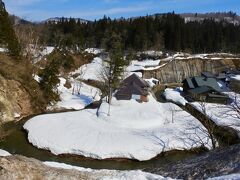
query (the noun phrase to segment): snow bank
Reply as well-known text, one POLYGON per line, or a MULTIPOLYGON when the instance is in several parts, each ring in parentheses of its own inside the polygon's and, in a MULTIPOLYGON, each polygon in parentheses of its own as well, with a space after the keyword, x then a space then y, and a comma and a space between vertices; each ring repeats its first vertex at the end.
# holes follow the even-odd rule
POLYGON ((240 81, 240 75, 236 75, 232 77, 232 79, 240 81))
POLYGON ((147 60, 141 61, 133 60, 135 61, 131 61, 130 65, 126 68, 128 72, 143 70, 153 70, 158 69, 166 64, 162 65, 159 65, 161 60, 147 60))
POLYGON ((140 61, 132 61, 132 63, 131 61, 132 65, 137 66, 150 67, 154 66, 158 66, 160 62, 160 60, 156 60, 146 59, 148 60, 140 61))
POLYGON ((9 51, 5 48, 0 48, 0 52, 6 52, 9 51))
POLYGON ((0 149, 0 156, 9 156, 12 155, 8 152, 4 150, 0 149))
POLYGON ((88 85, 82 82, 72 79, 70 79, 71 87, 69 89, 64 86, 66 82, 66 79, 62 78, 60 78, 60 83, 58 86, 58 92, 60 95, 61 102, 60 100, 53 108, 60 109, 64 108, 65 109, 71 109, 78 110, 83 109, 90 104, 95 101, 99 101, 101 98, 101 91, 98 89, 94 87, 88 85))
POLYGON ((30 51, 29 50, 33 53, 34 58, 33 63, 37 63, 38 62, 45 56, 50 54, 54 51, 55 47, 49 46, 43 47, 39 47, 35 48, 33 44, 32 46, 31 43, 28 48, 30 49, 26 51, 30 51))
POLYGON ((97 179, 108 180, 131 180, 135 179, 140 180, 147 180, 151 179, 160 180, 171 180, 171 178, 166 178, 162 177, 162 176, 144 172, 139 170, 130 171, 126 171, 108 170, 94 170, 89 168, 85 168, 74 166, 68 165, 68 164, 53 162, 44 162, 44 164, 50 167, 71 170, 71 169, 76 170, 82 172, 87 172, 91 173, 94 177, 100 177, 97 179))
POLYGON ((178 88, 174 90, 174 89, 167 88, 163 94, 165 98, 169 101, 172 101, 176 103, 177 104, 185 106, 188 102, 185 98, 181 96, 180 91, 181 89, 178 88))
POLYGON ((46 47, 39 53, 43 56, 45 56, 50 54, 54 51, 55 47, 49 46, 46 47))
POLYGON ((86 64, 82 66, 77 70, 75 72, 71 73, 72 75, 77 74, 79 74, 79 79, 87 80, 91 80, 102 81, 101 77, 101 73, 103 68, 103 62, 101 58, 97 57, 95 58, 94 58, 92 62, 88 64, 86 64))
POLYGON ((41 80, 41 77, 37 76, 39 75, 33 74, 32 76, 34 80, 38 82, 39 84, 41 80))
POLYGON ((148 51, 139 52, 138 54, 141 55, 139 54, 144 54, 152 56, 160 56, 164 53, 161 51, 148 50, 148 51))
POLYGON ((150 95, 148 103, 139 103, 133 100, 127 101, 117 101, 114 97, 112 103, 110 116, 108 116, 108 104, 104 101, 98 112, 96 109, 88 109, 76 112, 72 112, 56 114, 48 114, 34 117, 24 124, 24 129, 28 131, 28 140, 36 147, 49 150, 56 155, 61 154, 74 154, 97 159, 116 158, 125 158, 143 160, 148 160, 154 157, 163 151, 168 151, 174 149, 183 150, 201 146, 203 141, 206 146, 210 148, 209 140, 206 134, 200 129, 204 128, 199 121, 192 116, 175 105, 170 103, 159 103, 150 95))
POLYGON ((149 78, 151 79, 143 79, 150 85, 148 86, 152 87, 156 86, 159 82, 159 80, 154 78, 149 78))
POLYGON ((103 49, 93 48, 89 48, 85 49, 85 52, 96 55, 99 54, 103 52, 103 49))
POLYGON ((239 137, 240 135, 240 118, 239 120, 240 115, 238 112, 233 109, 231 105, 225 105, 210 103, 206 103, 192 102, 194 103, 189 103, 197 109, 205 114, 213 121, 217 124, 223 126, 228 126, 233 128, 238 131, 239 131, 239 137))

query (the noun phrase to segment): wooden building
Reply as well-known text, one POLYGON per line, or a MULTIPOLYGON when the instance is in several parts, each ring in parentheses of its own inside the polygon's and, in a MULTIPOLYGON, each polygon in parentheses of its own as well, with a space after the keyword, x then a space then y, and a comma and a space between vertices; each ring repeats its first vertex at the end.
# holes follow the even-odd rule
POLYGON ((137 74, 132 74, 132 75, 125 79, 121 84, 121 88, 116 92, 115 96, 117 100, 127 100, 134 99, 141 102, 147 102, 148 100, 149 91, 149 87, 148 83, 141 78, 136 75, 137 74))

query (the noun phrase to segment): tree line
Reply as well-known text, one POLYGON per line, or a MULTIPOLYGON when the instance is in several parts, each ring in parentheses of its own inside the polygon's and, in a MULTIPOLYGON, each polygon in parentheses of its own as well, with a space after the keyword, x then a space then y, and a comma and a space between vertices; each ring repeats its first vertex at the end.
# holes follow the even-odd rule
POLYGON ((219 21, 212 19, 206 19, 202 21, 187 22, 181 17, 173 12, 173 13, 155 15, 129 19, 122 18, 113 20, 105 16, 101 19, 93 22, 83 23, 72 18, 68 19, 62 18, 58 23, 52 22, 45 23, 44 33, 41 39, 49 45, 59 46, 73 48, 85 48, 89 47, 106 48, 109 36, 114 33, 118 34, 121 38, 121 45, 123 50, 130 50, 139 51, 152 49, 155 50, 178 51, 193 53, 229 52, 234 53, 239 53, 240 49, 240 25, 230 23, 225 20, 219 21))

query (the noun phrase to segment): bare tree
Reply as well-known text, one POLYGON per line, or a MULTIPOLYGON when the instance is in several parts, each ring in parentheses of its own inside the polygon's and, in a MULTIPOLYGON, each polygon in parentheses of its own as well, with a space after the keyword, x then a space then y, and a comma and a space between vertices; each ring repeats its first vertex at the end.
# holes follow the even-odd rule
POLYGON ((215 137, 214 138, 214 133, 216 129, 216 126, 214 122, 211 121, 212 117, 209 113, 208 115, 207 108, 207 103, 202 101, 203 102, 198 102, 199 107, 201 112, 203 115, 201 118, 201 122, 205 127, 207 129, 207 133, 204 129, 199 129, 206 134, 207 134, 207 135, 211 141, 211 142, 213 149, 216 148, 217 144, 217 141, 215 137))
POLYGON ((40 30, 38 30, 32 25, 21 25, 16 28, 15 27, 16 34, 19 40, 21 46, 23 50, 23 54, 28 61, 29 62, 33 60, 36 53, 39 48, 40 48, 39 43, 39 35, 41 28, 39 28, 40 30))
MULTIPOLYGON (((108 112, 108 116, 110 116, 110 109, 112 97, 112 93, 113 85, 112 83, 113 79, 112 69, 108 66, 104 66, 103 64, 102 71, 100 73, 101 80, 103 81, 103 85, 102 90, 104 95, 106 95, 106 101, 107 101, 109 105, 108 112)), ((110 60, 109 61, 110 63, 110 60)))

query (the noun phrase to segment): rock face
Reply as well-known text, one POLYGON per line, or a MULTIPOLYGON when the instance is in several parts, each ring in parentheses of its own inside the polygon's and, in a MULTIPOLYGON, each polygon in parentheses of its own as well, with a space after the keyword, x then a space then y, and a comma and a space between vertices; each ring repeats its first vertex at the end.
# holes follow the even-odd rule
POLYGON ((236 173, 240 173, 240 144, 222 149, 215 150, 211 152, 205 154, 201 156, 196 158, 178 162, 179 163, 169 164, 160 168, 150 169, 146 169, 146 171, 157 174, 161 174, 161 175, 173 178, 182 179, 205 179, 209 177, 214 177, 219 176, 236 173))
MULTIPOLYGON (((197 59, 174 59, 173 61, 169 62, 163 67, 159 69, 151 71, 144 71, 143 74, 144 78, 148 79, 153 77, 157 79, 162 83, 181 83, 184 79, 188 77, 200 75, 202 71, 209 71, 214 73, 218 73, 229 68, 236 68, 236 64, 235 61, 240 61, 240 59, 229 59, 231 58, 224 59, 218 60, 220 59, 213 60, 215 59, 199 59, 195 58, 197 59)), ((162 64, 163 64, 167 63, 163 61, 162 64)))
POLYGON ((96 170, 70 166, 69 165, 52 162, 47 162, 43 163, 37 160, 24 157, 22 156, 16 155, 14 156, 0 157, 0 179, 3 180, 27 179, 30 180, 53 180, 51 179, 58 180, 85 180, 114 179, 126 179, 124 180, 140 179, 144 180, 151 179, 159 179, 157 180, 165 179, 161 176, 143 172, 139 170, 131 171, 104 170, 96 170))
POLYGON ((21 179, 34 179, 39 180, 43 179, 46 180, 50 179, 61 180, 73 180, 77 179, 79 180, 88 179, 92 179, 87 173, 74 170, 66 170, 54 168, 51 168, 45 165, 39 161, 34 159, 32 159, 17 155, 17 156, 0 157, 0 179, 8 180, 21 179))
POLYGON ((28 93, 20 83, 14 80, 8 80, 3 77, 0 74, 0 121, 3 122, 7 122, 15 120, 18 120, 33 113, 30 97, 28 93))

